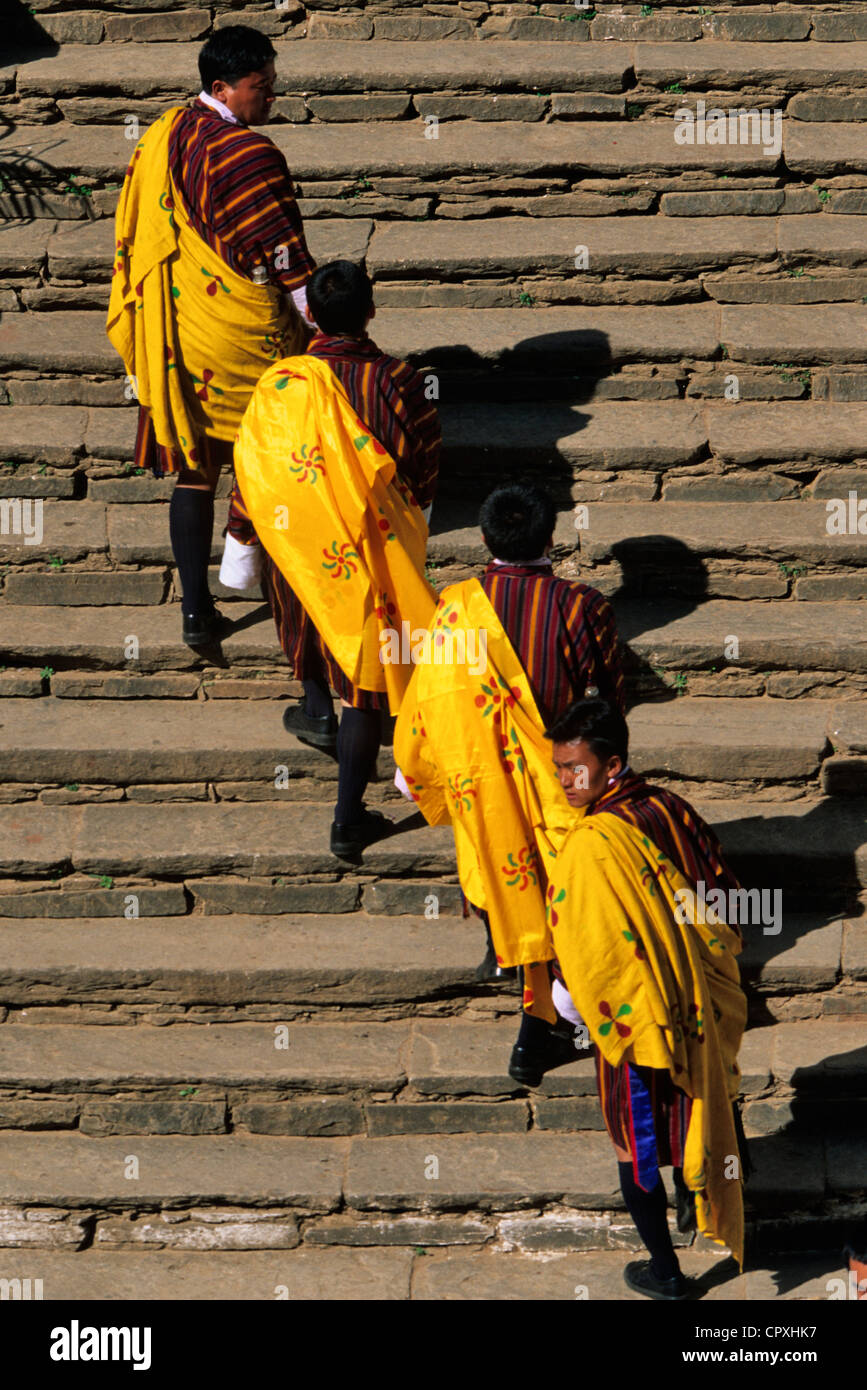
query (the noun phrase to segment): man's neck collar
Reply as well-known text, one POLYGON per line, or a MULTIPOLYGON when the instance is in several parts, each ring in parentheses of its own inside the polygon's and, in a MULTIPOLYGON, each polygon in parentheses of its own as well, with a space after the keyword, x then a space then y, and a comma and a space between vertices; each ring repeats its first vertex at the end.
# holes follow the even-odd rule
POLYGON ((549 556, 544 555, 535 559, 516 562, 493 558, 491 562, 494 566, 500 567, 529 568, 543 565, 551 567, 552 562, 549 556))
POLYGON ((198 100, 205 104, 216 112, 224 120, 235 125, 244 125, 226 105, 214 97, 202 90, 199 95, 198 100))

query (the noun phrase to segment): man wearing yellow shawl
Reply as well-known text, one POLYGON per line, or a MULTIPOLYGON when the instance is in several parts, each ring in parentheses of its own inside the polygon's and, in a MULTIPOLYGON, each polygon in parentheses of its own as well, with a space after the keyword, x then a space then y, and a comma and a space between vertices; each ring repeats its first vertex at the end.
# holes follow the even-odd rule
MULTIPOLYGON (((735 958, 743 944, 736 923, 743 891, 723 861, 716 836, 682 797, 646 784, 627 768, 628 732, 623 715, 601 700, 578 701, 548 732, 560 782, 577 818, 559 849, 548 887, 549 920, 564 988, 555 985, 555 995, 570 996, 595 1042, 600 1104, 618 1158, 623 1198, 652 1260, 630 1263, 623 1274, 629 1287, 654 1299, 681 1299, 689 1296, 666 1224, 666 1195, 658 1167, 673 1165, 680 1230, 698 1229, 743 1261, 742 1138, 736 1104, 740 1075, 736 1059, 748 1012, 735 958)), ((560 998, 559 1006, 568 1017, 570 1000, 560 998)))
POLYGON ((616 629, 610 607, 595 588, 556 577, 549 557, 557 513, 552 499, 541 489, 523 484, 497 488, 483 503, 479 525, 493 558, 483 576, 445 589, 426 638, 395 731, 395 758, 416 801, 429 823, 451 823, 454 831, 460 881, 465 897, 489 928, 489 952, 476 977, 489 980, 516 966, 524 970, 522 1026, 509 1063, 510 1074, 523 1085, 538 1085, 546 1069, 575 1058, 575 1031, 562 1025, 552 1004, 548 963, 554 952, 546 921, 545 892, 558 836, 571 822, 569 806, 557 783, 544 733, 546 724, 589 689, 600 691, 621 707, 624 698, 616 629))
POLYGON ((248 127, 266 122, 274 97, 274 48, 266 35, 246 26, 229 26, 210 37, 198 56, 203 91, 188 107, 171 107, 149 128, 132 153, 116 214, 116 250, 107 328, 109 338, 123 360, 130 388, 140 402, 135 464, 179 476, 169 507, 169 531, 182 589, 183 640, 194 647, 207 645, 217 634, 219 621, 208 586, 216 483, 222 466, 231 466, 233 440, 254 385, 265 369, 283 354, 304 350, 304 284, 315 265, 307 248, 289 171, 274 143, 248 127))
POLYGON ((284 711, 284 727, 305 743, 338 755, 338 792, 330 843, 334 855, 356 861, 365 846, 389 831, 386 818, 366 808, 362 799, 380 747, 383 713, 396 713, 412 670, 412 654, 404 633, 426 629, 436 598, 424 575, 427 526, 425 514, 436 484, 440 439, 438 420, 419 376, 409 365, 380 351, 366 333, 374 311, 371 283, 363 267, 343 260, 319 267, 308 283, 309 307, 321 329, 304 355, 282 359, 261 378, 242 422, 235 451, 236 486, 231 505, 224 568, 243 563, 242 551, 266 550, 260 579, 272 609, 281 643, 304 690, 304 702, 284 711), (331 693, 332 685, 344 705, 338 730, 331 693))

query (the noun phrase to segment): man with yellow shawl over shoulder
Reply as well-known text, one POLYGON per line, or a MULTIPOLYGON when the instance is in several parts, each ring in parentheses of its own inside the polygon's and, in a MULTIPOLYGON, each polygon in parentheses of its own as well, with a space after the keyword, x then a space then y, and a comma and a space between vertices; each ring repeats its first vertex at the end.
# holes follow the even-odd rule
POLYGON ((267 122, 274 97, 274 48, 264 33, 236 24, 214 32, 198 54, 202 91, 187 107, 172 106, 147 130, 133 152, 118 203, 115 254, 107 328, 140 405, 135 460, 140 467, 178 475, 169 506, 170 537, 182 589, 182 637, 191 648, 206 646, 219 635, 220 620, 208 587, 216 485, 222 466, 231 466, 234 437, 255 384, 267 367, 282 356, 303 351, 307 340, 305 284, 315 264, 307 248, 293 184, 284 156, 267 137, 249 128, 267 122))
POLYGON ((736 922, 744 892, 724 862, 717 837, 688 803, 673 793, 647 784, 628 768, 628 728, 622 714, 602 700, 582 700, 573 705, 548 731, 559 779, 575 816, 573 827, 561 842, 548 889, 549 919, 557 958, 555 1002, 567 1018, 572 1004, 586 1023, 596 1050, 597 1083, 605 1123, 618 1155, 622 1196, 652 1259, 628 1264, 623 1275, 628 1286, 650 1298, 672 1300, 690 1296, 670 1238, 660 1166, 673 1166, 680 1230, 698 1229, 743 1262, 744 1228, 742 1182, 747 1156, 736 1103, 741 1075, 736 1060, 748 1012, 736 960, 743 943, 736 922))
POLYGON ((445 589, 431 623, 428 652, 423 644, 395 731, 395 758, 410 792, 429 823, 452 824, 462 891, 489 931, 489 952, 476 977, 485 980, 512 967, 523 968, 523 1009, 520 1031, 509 1062, 510 1075, 523 1085, 538 1086, 546 1069, 576 1059, 576 1034, 553 1007, 548 963, 554 954, 545 911, 547 882, 558 840, 573 817, 556 777, 544 733, 547 723, 587 690, 602 693, 620 707, 624 697, 616 628, 610 606, 595 588, 555 576, 549 553, 553 545, 557 509, 551 497, 539 487, 516 483, 495 489, 484 502, 479 519, 483 537, 493 557, 483 575, 445 589))

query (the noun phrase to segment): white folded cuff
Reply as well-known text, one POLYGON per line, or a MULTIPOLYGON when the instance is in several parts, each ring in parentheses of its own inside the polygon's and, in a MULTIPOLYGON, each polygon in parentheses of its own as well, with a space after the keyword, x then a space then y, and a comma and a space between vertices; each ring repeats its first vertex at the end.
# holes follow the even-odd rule
POLYGON ((263 559, 263 548, 259 542, 248 545, 243 544, 227 533, 219 577, 221 584, 228 588, 240 590, 247 590, 257 586, 261 575, 263 559))

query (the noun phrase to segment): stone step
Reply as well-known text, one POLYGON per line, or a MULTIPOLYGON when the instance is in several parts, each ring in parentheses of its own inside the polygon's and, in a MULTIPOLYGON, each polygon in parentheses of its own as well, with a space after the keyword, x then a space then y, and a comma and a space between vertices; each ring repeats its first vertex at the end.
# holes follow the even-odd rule
MULTIPOLYGON (((41 1235, 40 1248, 7 1250, 3 1270, 39 1288, 45 1301, 238 1301, 286 1298, 297 1301, 573 1300, 577 1297, 636 1302, 642 1299, 623 1282, 624 1249, 640 1249, 637 1236, 622 1216, 617 1222, 567 1214, 552 1218, 506 1218, 488 1223, 485 1217, 359 1219, 327 1218, 310 1224, 300 1249, 298 1232, 280 1218, 254 1226, 249 1213, 232 1218, 226 1213, 211 1214, 209 1220, 175 1219, 171 1216, 134 1222, 110 1216, 97 1223, 97 1249, 74 1250, 87 1238, 87 1227, 73 1219, 48 1225, 9 1221, 23 1247, 23 1236, 41 1235), (540 1261, 538 1250, 558 1252, 558 1258, 540 1261), (586 1249, 587 1240, 610 1248, 586 1249)), ((697 1248, 678 1251, 681 1266, 705 1299, 717 1301, 812 1301, 845 1295, 848 1275, 842 1256, 833 1264, 826 1255, 773 1256, 763 1241, 763 1253, 739 1276, 726 1253, 697 1248)), ((221 1371, 229 1362, 226 1345, 219 1347, 221 1371)), ((197 1367, 207 1364, 197 1349, 197 1367)))
MULTIPOLYGON (((862 85, 867 61, 867 44, 853 37, 848 43, 733 42, 708 35, 699 45, 676 42, 627 42, 643 38, 641 22, 601 16, 589 33, 603 42, 575 45, 543 40, 587 37, 582 25, 532 18, 535 31, 503 43, 494 26, 481 49, 471 36, 466 18, 456 33, 452 25, 437 21, 449 33, 427 36, 416 18, 392 19, 377 15, 367 33, 340 39, 337 25, 323 36, 330 41, 317 44, 315 64, 304 45, 277 42, 275 90, 282 95, 444 92, 605 92, 655 95, 677 83, 691 91, 747 90, 784 97, 800 91, 862 85), (404 23, 414 31, 400 36, 381 32, 381 27, 404 23), (611 23, 628 26, 626 33, 610 32, 611 23), (440 38, 452 39, 443 49, 440 38)), ((7 89, 22 98, 52 97, 64 117, 88 118, 84 97, 190 97, 199 43, 132 43, 113 48, 109 81, 91 45, 65 41, 56 55, 9 63, 0 70, 7 89)), ((288 104, 277 115, 291 121, 308 114, 288 104)), ((692 38, 700 37, 699 21, 691 15, 692 38)), ((654 17, 649 27, 665 25, 665 19, 654 17)))
MULTIPOLYGON (((659 697, 667 690, 662 678, 668 671, 682 674, 676 689, 698 695, 749 694, 803 695, 812 687, 862 689, 867 668, 867 641, 859 602, 829 601, 822 605, 820 626, 812 604, 709 600, 701 603, 686 595, 647 601, 614 598, 620 634, 631 653, 630 665, 641 685, 659 697), (726 657, 726 644, 737 638, 737 659, 726 657), (660 673, 655 687, 651 678, 656 667, 660 673)), ((39 668, 49 680, 56 670, 102 669, 132 676, 160 672, 205 670, 209 662, 181 642, 179 614, 175 604, 156 607, 66 608, 27 608, 25 622, 18 607, 0 608, 0 658, 8 666, 39 668), (130 656, 132 637, 138 642, 138 658, 130 656)), ((232 628, 220 644, 221 661, 236 667, 286 669, 272 623, 264 605, 232 603, 232 628)))
MULTIPOLYGON (((366 849, 362 869, 353 874, 327 850, 332 806, 313 802, 199 803, 59 805, 24 804, 0 806, 0 876, 41 880, 43 888, 73 872, 98 878, 102 887, 111 888, 116 877, 188 882, 215 874, 251 878, 287 875, 292 878, 358 879, 358 873, 378 879, 449 877, 456 873, 451 830, 445 826, 429 827, 410 809, 391 809, 392 834, 366 849)), ((735 871, 748 884, 803 895, 800 911, 817 902, 841 911, 867 886, 867 838, 863 798, 779 802, 739 799, 697 801, 697 809, 715 828, 735 871)))
MULTIPOLYGON (((0 974, 0 1000, 19 1024, 38 1023, 40 1035, 52 1023, 90 1024, 100 1034, 111 1024, 181 1022, 210 1037, 213 1026, 265 1017, 296 1019, 300 1007, 310 1017, 358 1017, 360 1022, 387 1017, 384 1009, 424 1004, 425 1014, 462 1015, 469 1039, 496 1025, 493 1016, 482 1022, 478 1013, 494 1002, 501 1012, 514 1012, 514 990, 478 986, 473 975, 484 949, 479 921, 459 917, 456 889, 437 888, 437 918, 424 915, 432 908, 428 882, 400 884, 400 915, 375 915, 375 911, 328 912, 328 887, 318 889, 322 909, 253 916, 242 913, 164 917, 142 913, 136 925, 119 910, 114 917, 76 916, 29 921, 25 932, 18 916, 0 916, 3 965, 0 974)), ((867 927, 863 918, 827 921, 822 913, 806 916, 786 910, 778 935, 749 927, 739 964, 753 999, 761 998, 762 1020, 790 1011, 789 996, 813 996, 810 1007, 830 1023, 845 1023, 847 1012, 867 1012, 867 927)), ((503 1058, 483 1053, 502 1081, 503 1058)), ((376 888, 358 886, 364 904, 377 898, 376 888)), ((430 1019, 415 1015, 414 1032, 428 1027, 430 1019)), ((552 1077, 556 1084, 578 1073, 571 1068, 552 1077)), ((69 914, 82 894, 65 894, 69 914)), ((748 1087, 758 1095, 768 1083, 764 1077, 748 1087)), ((226 908, 233 885, 226 882, 221 907, 226 908)), ((0 912, 6 913, 6 891, 0 897, 0 912)), ((504 1021, 502 1044, 510 1047, 504 1021)), ((765 1028, 750 1037, 771 1037, 765 1028)))
MULTIPOLYGON (((672 379, 689 381, 693 392, 701 390, 706 363, 724 361, 717 384, 704 388, 722 396, 722 376, 728 387, 743 363, 775 366, 768 394, 779 393, 780 383, 796 380, 793 369, 865 363, 867 352, 862 309, 853 305, 718 305, 712 302, 686 305, 542 306, 513 309, 386 308, 377 317, 376 341, 383 350, 406 359, 422 371, 450 374, 437 399, 495 400, 498 387, 513 400, 522 377, 533 383, 532 400, 545 399, 546 388, 560 396, 570 384, 573 400, 591 396, 594 382, 631 363, 678 364, 672 379), (472 373, 471 386, 455 387, 451 375, 472 373)), ((0 313, 0 366, 13 402, 17 401, 14 374, 116 376, 119 384, 114 399, 119 406, 136 389, 123 381, 123 365, 105 335, 104 314, 60 309, 50 313, 0 313)), ((97 406, 85 417, 79 407, 57 405, 80 413, 69 417, 73 439, 83 437, 88 452, 102 458, 128 458, 134 418, 97 406)), ((33 414, 13 418, 3 411, 9 433, 4 452, 7 457, 41 457, 33 414)), ((70 446, 45 460, 53 463, 70 458, 70 446)), ((69 392, 64 381, 57 390, 60 401, 70 402, 69 392)), ((794 394, 802 393, 811 380, 809 370, 794 394)), ((659 394, 659 386, 644 387, 644 395, 659 394)), ((38 407, 13 404, 13 409, 31 411, 38 407)), ((674 384, 666 394, 678 394, 674 384)), ((730 414, 731 400, 722 406, 730 414)))
MULTIPOLYGON (((604 215, 603 194, 591 193, 601 207, 594 217, 493 217, 480 221, 434 221, 421 229, 415 222, 379 221, 361 217, 309 217, 315 200, 304 200, 311 251, 319 262, 340 258, 367 260, 381 307, 442 302, 442 307, 521 305, 521 292, 540 303, 594 301, 616 303, 667 296, 672 300, 707 295, 719 300, 738 299, 783 302, 860 299, 867 282, 863 272, 841 273, 865 262, 864 218, 856 215, 784 215, 780 217, 713 215, 692 218, 693 233, 685 240, 677 218, 665 214, 684 206, 671 199, 722 199, 726 193, 664 194, 661 214, 647 216, 631 209, 636 199, 609 200, 620 215, 604 215), (588 248, 588 268, 574 275, 575 253, 580 246, 588 248), (761 277, 750 279, 742 267, 761 268, 761 277), (599 281, 603 277, 629 277, 626 284, 599 281)), ((114 227, 110 217, 94 221, 11 222, 0 231, 0 274, 16 278, 25 309, 63 311, 64 304, 89 310, 88 292, 59 284, 80 278, 96 286, 107 304, 107 269, 114 251, 114 227), (49 277, 51 285, 27 284, 24 277, 49 277)), ((757 195, 785 207, 784 190, 767 189, 757 195)))
MULTIPOLYGON (((434 139, 424 137, 429 127, 420 117, 412 121, 340 122, 270 128, 270 138, 288 157, 291 171, 305 193, 304 180, 316 186, 315 196, 328 196, 326 184, 342 180, 349 190, 367 191, 358 183, 387 176, 401 180, 393 193, 418 197, 424 182, 443 184, 460 176, 563 177, 579 188, 587 178, 638 180, 645 176, 682 182, 689 173, 770 178, 784 165, 790 173, 803 176, 860 174, 867 168, 862 132, 856 122, 783 120, 781 158, 768 157, 762 144, 679 144, 673 139, 673 100, 667 118, 620 122, 614 142, 611 121, 531 123, 516 121, 457 121, 434 139)), ((112 200, 93 190, 122 178, 132 146, 117 125, 80 125, 61 121, 48 126, 17 126, 5 153, 17 167, 26 208, 9 212, 13 216, 54 216, 39 189, 60 191, 64 175, 91 191, 80 196, 80 217, 89 206, 109 210, 112 200)), ((442 52, 442 60, 452 71, 451 48, 442 52)), ((472 81, 478 83, 475 65, 477 49, 472 54, 472 81)), ((572 46, 560 56, 571 62, 572 46)))
MULTIPOLYGON (((835 490, 838 497, 769 502, 775 491, 784 495, 788 479, 740 472, 712 473, 671 471, 663 495, 708 500, 618 503, 590 499, 583 508, 560 512, 554 534, 554 558, 574 563, 579 548, 582 577, 611 591, 644 592, 661 588, 700 596, 786 598, 792 577, 799 583, 809 571, 813 580, 836 572, 842 589, 847 575, 854 597, 860 596, 863 541, 858 529, 857 492, 853 511, 846 489, 866 475, 825 472, 819 492, 835 490), (827 531, 840 512, 846 529, 841 535, 827 531), (689 535, 689 549, 677 538, 689 535)), ((0 540, 0 560, 28 568, 8 576, 4 592, 10 605, 161 603, 166 584, 159 572, 140 573, 64 570, 66 564, 104 556, 115 566, 172 565, 167 504, 47 500, 42 506, 40 540, 37 514, 22 507, 20 528, 0 540), (55 564, 50 574, 34 570, 48 560, 55 564)), ((493 459, 499 460, 501 482, 510 465, 518 477, 538 470, 550 489, 552 458, 544 470, 539 460, 521 456, 522 447, 529 449, 533 423, 545 413, 537 407, 517 422, 517 410, 483 411, 475 423, 466 407, 448 413, 446 484, 472 467, 475 481, 469 492, 484 496, 493 481, 493 459), (509 420, 516 425, 510 448, 498 449, 494 425, 505 438, 509 420), (483 436, 486 421, 493 426, 485 442, 474 449, 472 435, 483 436)), ((489 555, 475 520, 477 504, 450 498, 447 489, 436 509, 427 554, 431 565, 483 566, 489 555)), ((630 478, 603 474, 588 484, 572 482, 572 493, 628 495, 630 478)), ((637 497, 655 489, 655 478, 642 473, 630 479, 637 497)), ((211 559, 218 564, 224 547, 220 529, 215 529, 211 559)), ((610 406, 600 413, 603 420, 626 413, 610 406)), ((560 440, 563 455, 571 452, 569 440, 560 440)))
MULTIPOLYGON (((132 725, 124 701, 47 698, 35 700, 0 699, 0 722, 5 740, 0 752, 0 781, 60 785, 73 782, 134 787, 137 783, 247 782, 273 788, 280 767, 290 779, 336 779, 336 764, 282 730, 282 703, 226 699, 214 701, 148 701, 132 725)), ((863 718, 867 703, 836 704, 827 700, 799 700, 781 721, 780 706, 774 701, 724 697, 713 699, 695 698, 634 708, 630 714, 634 766, 643 774, 712 781, 814 781, 829 746, 829 737, 847 718, 863 718)), ((394 766, 389 752, 381 755, 380 774, 390 779, 394 766)))
MULTIPOLYGON (((598 1131, 604 1128, 596 1099, 595 1064, 589 1056, 547 1073, 537 1093, 530 1095, 506 1073, 517 1024, 514 1017, 479 1024, 453 1019, 358 1023, 350 1022, 188 1024, 154 1027, 9 1024, 0 1033, 0 1129, 78 1128, 81 1133, 100 1138, 113 1134, 259 1134, 322 1137, 366 1133, 373 1137, 414 1133, 598 1131)), ((822 1110, 830 1127, 844 1127, 859 1114, 867 1120, 867 1062, 863 1056, 863 1019, 831 1023, 811 1019, 748 1032, 743 1047, 741 1096, 746 1100, 745 1123, 766 1133, 803 1127, 822 1110)))
MULTIPOLYGON (((616 1211, 622 1208, 614 1154, 605 1132, 576 1135, 531 1132, 526 1134, 353 1137, 329 1139, 242 1135, 141 1135, 136 1140, 137 1179, 130 1181, 129 1136, 90 1138, 80 1134, 7 1134, 0 1136, 0 1199, 6 1206, 55 1208, 72 1212, 130 1212, 144 1208, 194 1211, 200 1207, 280 1208, 289 1216, 402 1212, 434 1213, 471 1209, 478 1214, 552 1208, 559 1204, 579 1210, 616 1211)), ((857 1192, 864 1181, 864 1153, 855 1140, 814 1133, 793 1144, 781 1134, 754 1143, 756 1170, 750 1182, 750 1204, 764 1212, 790 1210, 796 1201, 814 1203, 857 1192)))

